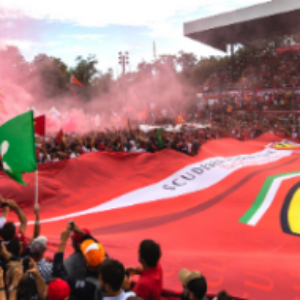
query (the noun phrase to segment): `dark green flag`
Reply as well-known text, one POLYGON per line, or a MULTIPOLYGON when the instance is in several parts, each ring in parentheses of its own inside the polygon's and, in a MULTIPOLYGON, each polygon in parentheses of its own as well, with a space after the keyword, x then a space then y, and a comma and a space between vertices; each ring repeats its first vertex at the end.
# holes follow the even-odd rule
POLYGON ((161 128, 157 130, 156 133, 158 144, 159 150, 162 150, 164 148, 163 139, 163 129, 161 128))

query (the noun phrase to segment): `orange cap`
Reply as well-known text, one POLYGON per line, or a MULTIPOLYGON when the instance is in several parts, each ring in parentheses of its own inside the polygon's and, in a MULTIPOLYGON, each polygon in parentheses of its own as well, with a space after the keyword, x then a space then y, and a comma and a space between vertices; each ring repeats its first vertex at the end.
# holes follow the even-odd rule
POLYGON ((103 263, 106 258, 106 256, 104 248, 101 244, 97 243, 93 240, 89 239, 90 240, 85 240, 81 245, 80 247, 84 257, 89 266, 96 267, 103 263))

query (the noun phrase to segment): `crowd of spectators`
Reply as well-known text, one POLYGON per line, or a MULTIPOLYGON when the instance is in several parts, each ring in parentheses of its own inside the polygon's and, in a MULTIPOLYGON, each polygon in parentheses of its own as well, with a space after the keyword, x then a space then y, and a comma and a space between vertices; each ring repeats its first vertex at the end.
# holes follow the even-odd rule
POLYGON ((285 88, 296 88, 300 87, 300 74, 299 70, 300 64, 300 51, 294 51, 291 47, 291 51, 286 51, 282 53, 275 52, 249 53, 243 57, 241 54, 233 63, 229 61, 220 68, 215 73, 210 76, 201 88, 203 92, 221 92, 225 90, 243 90, 268 89, 272 88, 276 89, 285 88))
MULTIPOLYGON (((204 128, 198 129, 194 125, 198 123, 182 125, 180 131, 175 132, 175 123, 174 126, 174 131, 163 131, 160 140, 158 137, 158 133, 155 129, 147 133, 142 132, 140 129, 97 132, 81 135, 65 135, 63 140, 57 141, 54 136, 50 136, 36 139, 37 155, 37 159, 39 163, 55 162, 63 160, 76 158, 91 152, 102 152, 100 151, 131 153, 143 153, 145 152, 154 153, 163 149, 171 149, 192 156, 197 155, 203 144, 213 139, 230 138, 234 138, 243 141, 256 138, 265 133, 270 133, 278 136, 278 139, 289 139, 295 142, 300 142, 300 119, 293 114, 265 114, 260 112, 240 114, 236 113, 223 113, 217 110, 213 111, 206 111, 206 121, 211 124, 204 128)), ((194 118, 193 122, 203 121, 203 119, 194 118)), ((1 168, 1 157, 0 159, 0 170, 1 168)))
MULTIPOLYGON (((39 218, 40 208, 37 204, 34 210, 36 217, 35 224, 32 236, 28 239, 27 220, 21 208, 12 200, 6 200, 0 195, 0 202, 2 209, 0 221, 0 300, 21 300, 101 300, 152 300, 161 299, 163 290, 163 270, 160 263, 162 254, 160 245, 152 240, 144 240, 140 243, 138 251, 140 266, 125 268, 121 261, 123 257, 118 257, 118 260, 110 258, 105 248, 93 235, 87 228, 81 227, 70 221, 60 235, 60 241, 55 254, 52 258, 47 251, 47 237, 41 235, 41 227, 39 218), (6 221, 10 211, 15 212, 19 219, 20 225, 18 229, 14 223, 6 221), (70 239, 74 251, 67 259, 64 254, 67 244, 70 239), (131 280, 134 275, 136 280, 131 280)), ((200 272, 182 269, 178 275, 183 288, 182 293, 178 293, 177 298, 184 300, 207 300, 207 283, 205 278, 200 272)), ((215 296, 214 300, 228 300, 233 299, 224 291, 215 296)))
MULTIPOLYGON (((295 90, 281 90, 262 93, 256 93, 257 88, 298 88, 300 84, 300 75, 298 71, 300 62, 300 54, 285 53, 278 56, 261 55, 236 62, 232 79, 232 71, 229 66, 223 68, 209 78, 204 89, 205 92, 221 93, 212 105, 207 102, 200 107, 195 107, 185 113, 185 119, 190 122, 210 124, 205 128, 198 129, 191 125, 182 125, 180 131, 162 131, 154 130, 146 133, 136 128, 101 132, 92 132, 84 135, 66 134, 58 140, 55 136, 36 139, 37 159, 39 163, 44 163, 76 158, 91 152, 106 151, 136 153, 148 152, 154 153, 163 149, 170 149, 192 156, 197 155, 203 144, 212 139, 235 138, 242 141, 255 138, 266 132, 272 133, 283 139, 289 138, 295 141, 300 141, 300 132, 298 116, 292 111, 300 108, 300 94, 295 90), (270 110, 289 110, 289 113, 266 113, 270 110), (238 89, 239 93, 228 91, 238 89)), ((73 222, 69 222, 61 233, 60 242, 54 257, 49 257, 47 250, 47 237, 41 235, 41 226, 39 220, 40 209, 38 205, 34 208, 36 219, 32 237, 27 239, 27 219, 21 208, 12 200, 5 200, 0 195, 0 203, 2 207, 2 217, 0 217, 0 299, 48 300, 83 300, 126 300, 152 300, 161 299, 163 288, 163 272, 160 262, 162 256, 160 245, 152 240, 143 240, 138 248, 140 267, 125 267, 120 256, 118 260, 110 258, 103 245, 95 238, 88 228, 78 226, 73 222), (20 225, 18 229, 13 222, 6 222, 10 210, 15 212, 19 219, 20 225), (64 256, 65 248, 70 239, 74 251, 68 258, 64 256)), ((207 285, 205 277, 199 272, 182 269, 178 274, 183 290, 179 297, 183 300, 207 300, 207 285)), ((214 300, 228 300, 233 299, 224 291, 215 296, 214 300)), ((163 119, 156 123, 165 123, 163 119)))
POLYGON ((209 112, 209 119, 210 125, 205 128, 199 129, 189 126, 182 125, 180 132, 163 131, 161 139, 162 143, 161 145, 156 130, 145 133, 138 129, 134 130, 127 130, 93 133, 80 136, 71 135, 65 136, 64 142, 58 143, 53 136, 45 139, 37 139, 37 143, 38 159, 39 163, 69 159, 73 159, 91 152, 106 151, 134 153, 140 153, 147 152, 154 153, 163 149, 169 149, 193 156, 197 155, 203 144, 212 139, 229 138, 234 138, 243 141, 258 137, 264 133, 271 133, 276 135, 282 139, 288 138, 296 142, 300 141, 300 127, 298 127, 298 119, 293 114, 287 115, 280 115, 256 113, 242 114, 226 114, 209 112))
MULTIPOLYGON (((288 110, 293 111, 300 109, 300 74, 299 70, 300 62, 300 51, 288 51, 281 53, 271 53, 267 53, 249 54, 243 58, 241 57, 233 63, 231 62, 226 63, 213 74, 208 79, 203 86, 199 87, 199 91, 202 95, 204 106, 209 106, 209 110, 215 112, 232 113, 243 110, 248 112, 277 110, 284 111, 288 110)), ((199 116, 206 111, 202 108, 197 108, 199 116)))
POLYGON ((201 145, 199 141, 198 132, 191 131, 187 129, 180 133, 164 132, 162 136, 163 142, 163 147, 160 147, 158 142, 156 130, 146 134, 137 129, 132 131, 127 130, 95 133, 92 133, 81 136, 69 135, 65 135, 64 142, 58 143, 53 136, 45 139, 37 139, 37 152, 38 162, 42 163, 46 162, 63 160, 68 159, 73 159, 85 154, 92 152, 105 151, 136 153, 148 152, 153 153, 162 149, 170 148, 190 155, 196 155, 201 145))
MULTIPOLYGON (((204 83, 202 93, 216 93, 213 103, 206 102, 185 112, 185 119, 191 122, 210 124, 206 128, 200 129, 183 125, 180 131, 165 131, 161 134, 156 130, 146 133, 134 128, 120 130, 97 132, 82 135, 66 134, 58 140, 53 136, 36 139, 37 159, 39 163, 44 163, 76 158, 91 152, 106 151, 136 153, 148 152, 154 153, 163 149, 170 149, 192 156, 197 155, 203 144, 212 139, 235 138, 242 141, 255 138, 266 132, 275 134, 280 138, 288 138, 296 141, 300 141, 300 132, 298 116, 292 112, 300 108, 300 76, 300 52, 286 52, 281 54, 267 54, 253 55, 223 66, 204 83), (288 113, 268 113, 269 110, 288 110, 288 113), (270 91, 257 92, 262 89, 274 89, 270 91)), ((106 251, 105 246, 100 243, 87 228, 78 225, 71 221, 61 233, 60 242, 54 257, 50 257, 47 248, 48 238, 42 235, 39 217, 40 208, 37 204, 34 209, 36 217, 34 229, 31 238, 27 237, 27 217, 15 201, 3 199, 0 195, 2 214, 0 218, 0 300, 47 300, 81 300, 126 300, 152 300, 161 299, 163 288, 163 270, 160 262, 162 254, 160 245, 152 240, 142 240, 138 249, 140 266, 136 267, 125 267, 122 263, 122 257, 113 260, 106 251), (16 212, 20 225, 18 229, 14 223, 6 221, 10 211, 16 212), (68 241, 72 242, 73 252, 67 259, 64 254, 68 241)), ((199 272, 182 269, 178 275, 183 289, 179 297, 183 300, 207 300, 207 285, 205 277, 199 272)), ((228 300, 233 299, 223 290, 213 300, 228 300)), ((165 122, 155 120, 157 124, 165 122)))

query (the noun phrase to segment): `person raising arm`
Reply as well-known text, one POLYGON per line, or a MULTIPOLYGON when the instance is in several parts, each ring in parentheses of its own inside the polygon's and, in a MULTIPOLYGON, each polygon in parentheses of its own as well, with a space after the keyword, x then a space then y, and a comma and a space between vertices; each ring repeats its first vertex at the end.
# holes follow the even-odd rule
POLYGON ((25 234, 27 226, 27 219, 23 211, 22 210, 14 200, 7 200, 6 203, 8 204, 9 208, 13 210, 17 215, 20 223, 20 226, 18 232, 16 232, 16 228, 13 222, 7 222, 3 227, 1 231, 2 236, 5 241, 8 242, 12 240, 15 236, 19 241, 21 249, 20 255, 21 254, 23 254, 27 247, 27 243, 25 238, 25 234))
POLYGON ((25 272, 32 275, 35 281, 39 298, 39 299, 43 300, 47 299, 47 286, 42 277, 35 262, 31 257, 29 263, 29 269, 25 272))
POLYGON ((3 227, 6 222, 9 211, 9 207, 5 200, 2 196, 1 194, 0 196, 0 204, 3 209, 2 216, 0 218, 0 229, 3 228, 3 227))
POLYGON ((8 296, 9 294, 8 300, 17 300, 18 291, 18 287, 21 279, 23 275, 23 269, 22 260, 21 263, 17 266, 13 272, 12 279, 12 280, 9 286, 8 287, 8 296))
POLYGON ((14 200, 7 200, 6 203, 8 204, 9 208, 13 210, 15 212, 18 217, 20 223, 19 232, 25 235, 26 230, 27 226, 27 219, 23 211, 14 200))
POLYGON ((0 299, 2 300, 6 300, 6 297, 5 288, 3 274, 3 270, 0 266, 0 299))

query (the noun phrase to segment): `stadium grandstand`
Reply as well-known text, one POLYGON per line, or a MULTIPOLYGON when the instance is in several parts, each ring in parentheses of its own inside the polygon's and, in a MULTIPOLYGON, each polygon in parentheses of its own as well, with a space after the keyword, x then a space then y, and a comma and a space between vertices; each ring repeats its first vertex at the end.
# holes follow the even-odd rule
POLYGON ((298 72, 300 64, 300 52, 299 39, 300 25, 299 21, 300 11, 300 2, 296 0, 279 1, 277 0, 197 20, 191 21, 184 24, 184 35, 187 37, 209 46, 225 52, 230 49, 231 60, 227 61, 224 65, 208 78, 204 85, 199 88, 200 97, 206 100, 227 102, 228 112, 240 109, 252 110, 263 110, 266 114, 268 111, 281 110, 276 113, 288 112, 299 113, 300 73, 298 72), (242 49, 246 55, 237 55, 234 49, 242 49))
POLYGON ((184 24, 184 35, 192 39, 222 51, 227 52, 227 45, 230 45, 233 52, 233 45, 240 44, 250 46, 252 42, 262 39, 271 39, 280 36, 297 34, 300 30, 299 15, 300 17, 300 2, 297 0, 276 0, 269 2, 230 12, 193 21, 188 22, 184 24))

